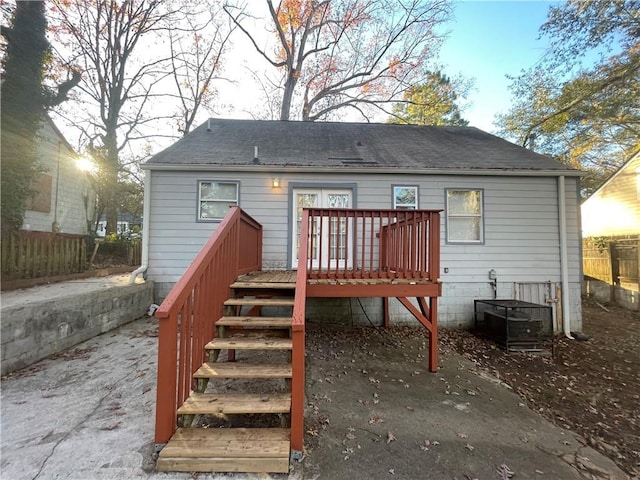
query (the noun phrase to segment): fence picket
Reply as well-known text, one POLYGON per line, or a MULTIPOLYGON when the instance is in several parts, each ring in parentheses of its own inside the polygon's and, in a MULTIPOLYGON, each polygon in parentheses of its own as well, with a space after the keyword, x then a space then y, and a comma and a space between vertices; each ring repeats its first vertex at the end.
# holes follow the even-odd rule
POLYGON ((87 249, 84 237, 57 234, 42 232, 20 232, 16 234, 8 234, 3 237, 1 243, 2 280, 13 280, 26 279, 82 272, 87 269, 86 253, 87 249))

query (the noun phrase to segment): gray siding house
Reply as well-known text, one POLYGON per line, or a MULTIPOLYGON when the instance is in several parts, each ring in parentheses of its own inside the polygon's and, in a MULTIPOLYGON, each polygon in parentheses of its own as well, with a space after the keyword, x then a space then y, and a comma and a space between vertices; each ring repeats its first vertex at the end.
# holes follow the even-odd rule
MULTIPOLYGON (((473 323, 473 300, 490 298, 517 299, 553 305, 557 323, 564 321, 564 330, 581 330, 581 272, 579 214, 579 171, 472 127, 441 127, 377 124, 264 121, 212 119, 146 162, 143 264, 147 277, 155 282, 157 300, 163 299, 213 232, 230 205, 237 205, 263 225, 263 269, 296 269, 298 223, 303 206, 391 209, 441 209, 441 268, 442 296, 439 303, 439 324, 444 327, 470 327, 473 323)), ((371 298, 355 304, 349 299, 308 299, 308 318, 359 323, 382 323, 382 298, 371 298)), ((393 321, 403 322, 413 318, 393 299, 390 308, 393 321)))

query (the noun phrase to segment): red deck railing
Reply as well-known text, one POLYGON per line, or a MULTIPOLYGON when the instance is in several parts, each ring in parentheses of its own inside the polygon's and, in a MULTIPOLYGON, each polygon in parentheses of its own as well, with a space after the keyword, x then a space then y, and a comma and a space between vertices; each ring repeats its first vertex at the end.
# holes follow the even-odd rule
POLYGON ((223 303, 229 298, 230 286, 239 275, 261 269, 262 261, 262 226, 238 207, 232 207, 228 213, 156 312, 155 316, 160 320, 159 328, 157 392, 155 444, 165 444, 176 430, 176 412, 192 390, 192 375, 202 364, 205 359, 204 347, 215 335, 214 322, 223 315, 223 303))
MULTIPOLYGON (((342 279, 355 278, 421 279, 436 282, 439 276, 440 210, 382 210, 360 209, 322 209, 312 208, 304 211, 308 218, 308 244, 306 248, 301 243, 305 236, 301 235, 300 252, 307 252, 305 263, 309 279, 328 278, 342 279)), ((300 253, 299 265, 303 263, 300 253)))
MULTIPOLYGON (((292 373, 291 396, 291 450, 303 452, 304 430, 304 403, 305 381, 305 316, 307 277, 306 257, 303 253, 308 251, 308 235, 300 235, 299 266, 296 278, 295 298, 292 317, 292 373)), ((301 232, 309 232, 309 217, 308 212, 304 211, 302 221, 301 232)))

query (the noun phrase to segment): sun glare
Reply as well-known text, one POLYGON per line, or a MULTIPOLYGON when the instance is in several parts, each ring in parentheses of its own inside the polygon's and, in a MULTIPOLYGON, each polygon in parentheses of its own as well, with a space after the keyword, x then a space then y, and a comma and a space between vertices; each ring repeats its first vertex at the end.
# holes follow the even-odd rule
POLYGON ((89 157, 81 157, 76 160, 76 164, 79 169, 86 172, 91 173, 95 173, 99 170, 97 166, 89 157))

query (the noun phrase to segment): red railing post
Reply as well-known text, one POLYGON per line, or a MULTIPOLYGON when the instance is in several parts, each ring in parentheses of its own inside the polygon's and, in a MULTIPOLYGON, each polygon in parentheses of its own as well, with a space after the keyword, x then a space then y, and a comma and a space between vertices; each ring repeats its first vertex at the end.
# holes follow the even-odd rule
POLYGON ((307 266, 307 260, 309 249, 309 237, 314 235, 310 228, 309 218, 310 212, 305 208, 302 218, 297 276, 296 277, 295 299, 292 318, 292 371, 291 394, 291 449, 298 452, 302 452, 304 443, 304 402, 305 380, 305 324, 306 290, 308 277, 307 266))

